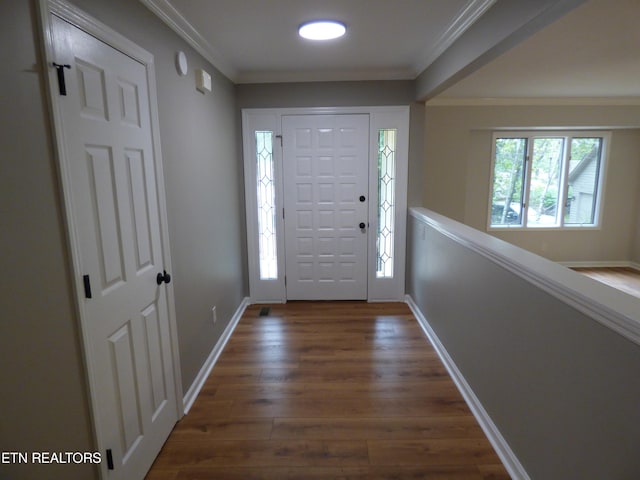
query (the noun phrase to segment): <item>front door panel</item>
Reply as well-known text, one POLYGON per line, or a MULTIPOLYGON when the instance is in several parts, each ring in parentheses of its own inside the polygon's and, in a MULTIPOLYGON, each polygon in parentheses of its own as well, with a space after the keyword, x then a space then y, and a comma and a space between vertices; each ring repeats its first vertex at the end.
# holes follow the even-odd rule
POLYGON ((335 300, 367 298, 367 223, 369 115, 293 115, 282 117, 286 269, 286 291, 288 300, 335 300))

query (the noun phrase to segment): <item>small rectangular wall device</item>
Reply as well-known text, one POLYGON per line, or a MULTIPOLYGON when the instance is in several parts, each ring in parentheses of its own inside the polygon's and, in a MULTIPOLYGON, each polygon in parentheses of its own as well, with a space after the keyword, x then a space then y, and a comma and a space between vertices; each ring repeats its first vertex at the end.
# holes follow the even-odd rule
POLYGON ((196 86, 197 90, 203 93, 211 92, 212 87, 211 84, 211 75, 207 72, 201 69, 197 69, 195 72, 196 80, 196 86))

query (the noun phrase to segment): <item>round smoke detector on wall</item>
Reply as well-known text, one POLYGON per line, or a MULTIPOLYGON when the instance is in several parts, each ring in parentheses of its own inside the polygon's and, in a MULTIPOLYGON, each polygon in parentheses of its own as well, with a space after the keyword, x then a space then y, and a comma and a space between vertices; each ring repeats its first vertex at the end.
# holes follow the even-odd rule
POLYGON ((188 68, 187 59, 185 54, 183 51, 179 51, 176 55, 176 69, 180 76, 184 76, 187 74, 188 68))

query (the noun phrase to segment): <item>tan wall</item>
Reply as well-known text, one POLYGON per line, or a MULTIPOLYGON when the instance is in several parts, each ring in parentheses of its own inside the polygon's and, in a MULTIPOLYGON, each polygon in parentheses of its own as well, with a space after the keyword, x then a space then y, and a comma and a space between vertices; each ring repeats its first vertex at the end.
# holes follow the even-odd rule
POLYGON ((602 227, 598 229, 579 231, 528 231, 490 232, 491 234, 555 261, 631 261, 640 258, 638 240, 640 172, 640 106, 619 107, 584 106, 427 106, 425 125, 425 170, 423 200, 424 206, 486 232, 491 168, 491 145, 493 128, 564 127, 568 128, 613 127, 605 181, 602 227))

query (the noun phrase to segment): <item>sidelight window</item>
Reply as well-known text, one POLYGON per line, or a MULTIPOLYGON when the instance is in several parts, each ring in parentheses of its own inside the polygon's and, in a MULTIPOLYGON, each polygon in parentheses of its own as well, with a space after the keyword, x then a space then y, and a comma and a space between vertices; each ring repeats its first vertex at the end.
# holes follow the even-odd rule
POLYGON ((278 279, 277 262, 276 217, 274 171, 273 140, 273 131, 255 131, 256 148, 257 176, 256 180, 257 196, 258 228, 259 272, 261 280, 278 279))
POLYGON ((376 278, 393 278, 395 224, 394 226, 395 212, 396 165, 396 145, 397 129, 381 129, 378 133, 378 204, 377 209, 378 217, 376 274, 376 278))

